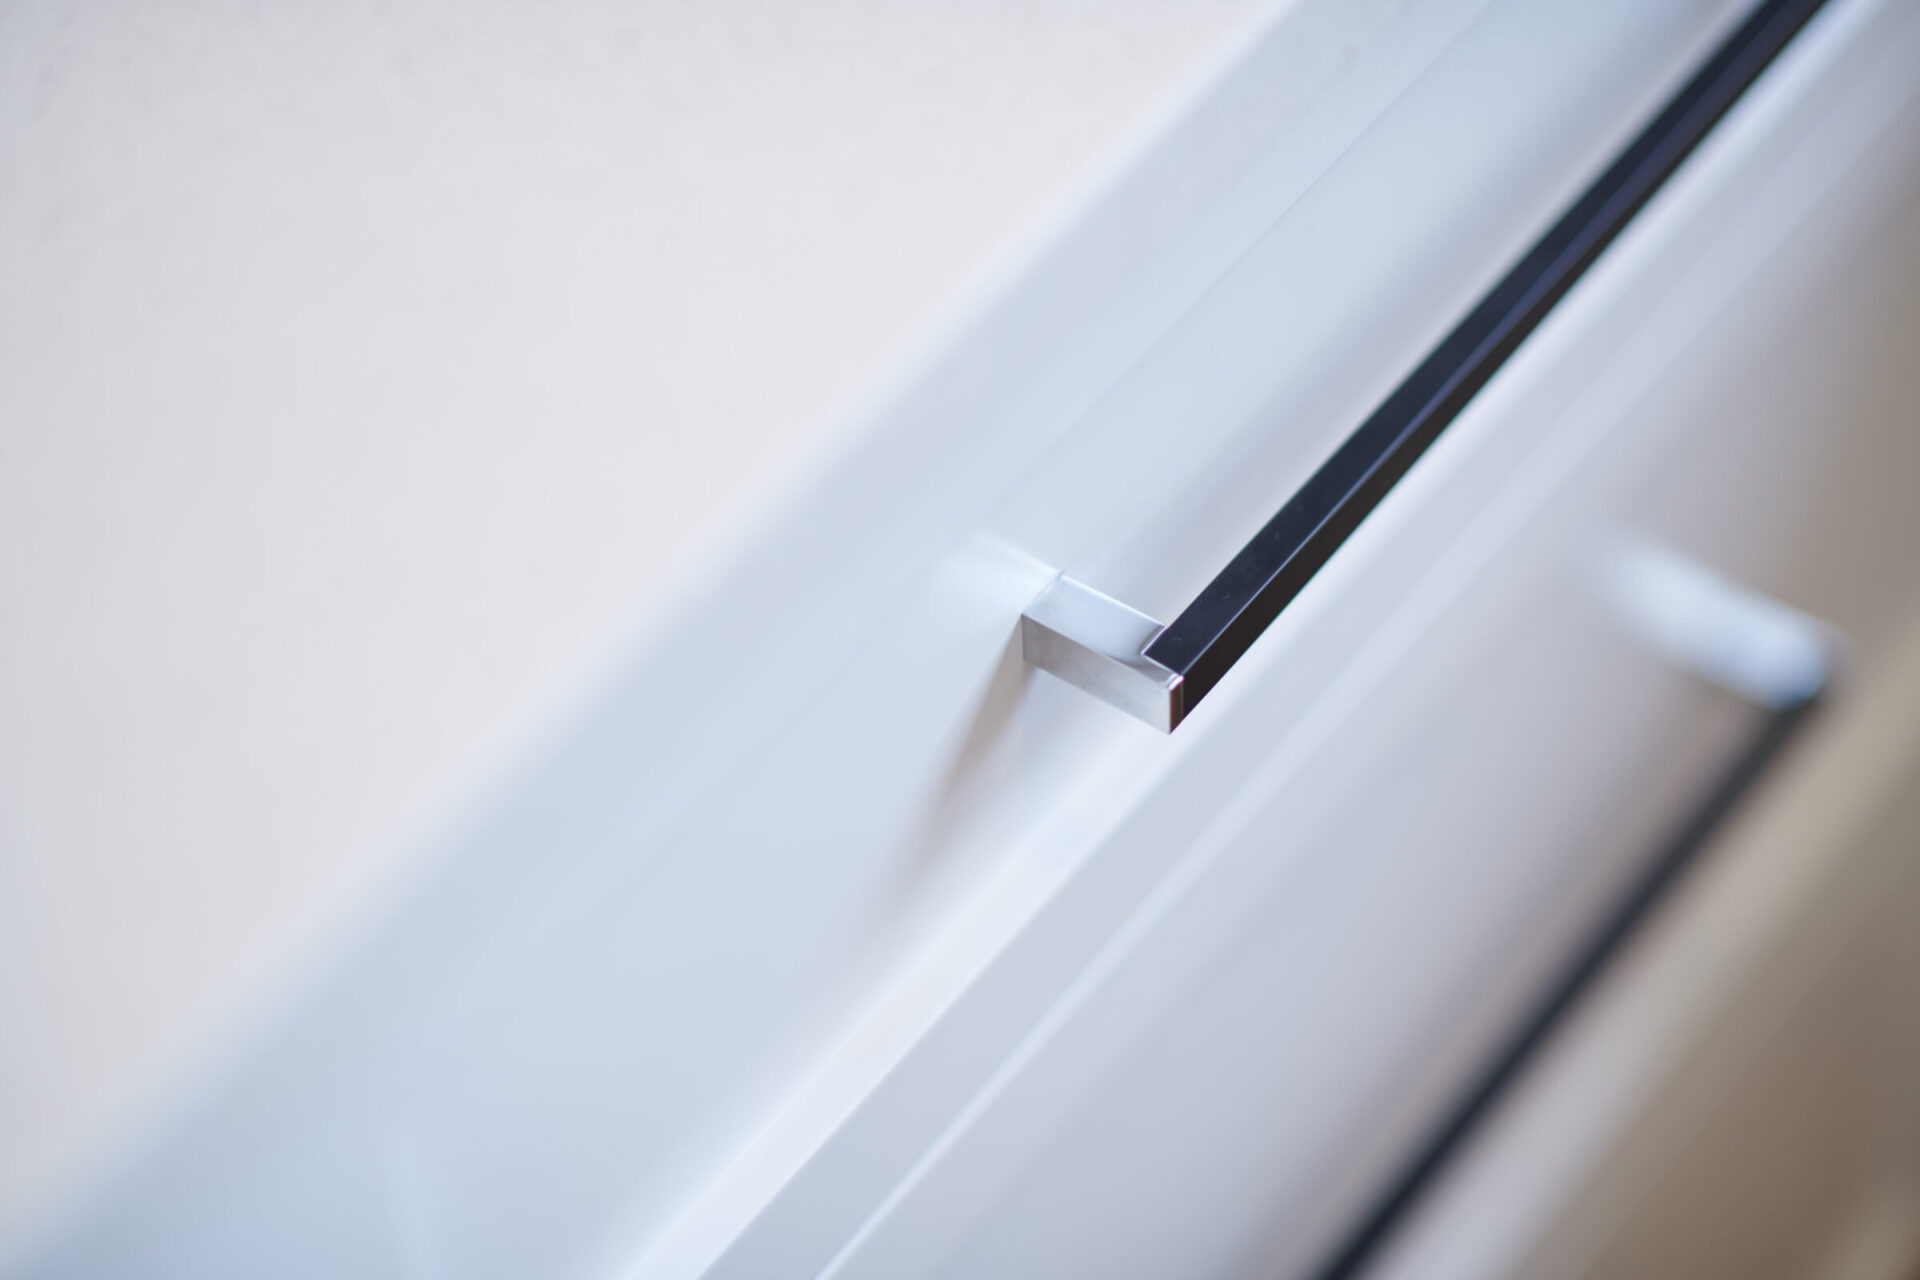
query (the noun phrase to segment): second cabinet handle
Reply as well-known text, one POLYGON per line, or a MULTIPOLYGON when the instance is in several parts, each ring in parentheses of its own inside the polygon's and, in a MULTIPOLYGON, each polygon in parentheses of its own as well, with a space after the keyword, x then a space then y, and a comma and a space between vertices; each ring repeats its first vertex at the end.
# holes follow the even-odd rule
POLYGON ((1203 699, 1533 331, 1820 7, 1825 0, 1765 0, 1706 60, 1636 137, 1178 616, 1166 626, 1066 576, 1056 578, 1023 613, 1022 640, 1025 660, 1169 732, 1203 699))
POLYGON ((1659 548, 1640 544, 1616 553, 1610 575, 1614 598, 1630 630, 1667 661, 1751 705, 1760 714, 1749 735, 1638 866, 1621 893, 1573 945, 1498 1047, 1446 1108, 1312 1274, 1313 1280, 1353 1280, 1361 1275, 1445 1173, 1484 1119, 1494 1113, 1549 1039, 1680 880, 1834 690, 1847 644, 1838 630, 1659 548))

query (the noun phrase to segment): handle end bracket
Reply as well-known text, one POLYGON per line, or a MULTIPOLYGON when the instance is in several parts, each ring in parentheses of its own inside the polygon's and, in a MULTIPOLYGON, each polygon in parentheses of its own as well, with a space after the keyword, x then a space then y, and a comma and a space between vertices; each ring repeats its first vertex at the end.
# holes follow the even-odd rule
POLYGON ((1124 711, 1161 732, 1169 732, 1184 718, 1183 676, 1145 656, 1145 650, 1164 628, 1162 623, 1063 574, 1053 579, 1026 609, 1021 618, 1022 650, 1026 662, 1124 711))

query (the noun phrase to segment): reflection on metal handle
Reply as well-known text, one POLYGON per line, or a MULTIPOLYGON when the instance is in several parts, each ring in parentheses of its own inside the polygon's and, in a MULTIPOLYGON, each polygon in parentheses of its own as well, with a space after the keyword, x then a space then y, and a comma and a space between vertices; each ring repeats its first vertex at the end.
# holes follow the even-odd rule
POLYGON ((1765 0, 1456 327, 1349 437, 1184 611, 1165 626, 1069 578, 1055 579, 1022 616, 1026 660, 1168 732, 1207 694, 1500 368, 1814 13, 1824 0, 1765 0))
POLYGON ((1314 1274, 1316 1280, 1347 1280, 1360 1274, 1457 1152, 1478 1122, 1491 1112, 1543 1042, 1693 861, 1830 692, 1841 648, 1838 634, 1812 618, 1721 579, 1691 563, 1656 549, 1636 548, 1622 553, 1611 567, 1609 585, 1630 626, 1668 659, 1766 713, 1752 736, 1642 865, 1634 881, 1549 981, 1515 1029, 1314 1274))

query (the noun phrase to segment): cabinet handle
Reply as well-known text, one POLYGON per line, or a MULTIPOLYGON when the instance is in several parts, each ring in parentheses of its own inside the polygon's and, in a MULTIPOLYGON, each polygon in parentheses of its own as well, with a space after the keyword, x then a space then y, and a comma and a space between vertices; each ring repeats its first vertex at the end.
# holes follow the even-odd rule
POLYGON ((1629 884, 1586 935, 1577 941, 1502 1042, 1311 1274, 1314 1280, 1351 1280, 1365 1270, 1532 1061, 1534 1055, 1656 908, 1831 693, 1844 644, 1838 632, 1823 623, 1728 582, 1690 562, 1657 548, 1635 548, 1621 555, 1613 567, 1614 594, 1632 630, 1669 661, 1764 713, 1740 748, 1682 813, 1679 821, 1643 859, 1629 884))
POLYGON ((1169 733, 1207 695, 1581 277, 1825 1, 1765 0, 1702 64, 1654 118, 1298 490, 1281 509, 1169 625, 1160 623, 1064 575, 1053 580, 1022 614, 1022 643, 1025 660, 1169 733))

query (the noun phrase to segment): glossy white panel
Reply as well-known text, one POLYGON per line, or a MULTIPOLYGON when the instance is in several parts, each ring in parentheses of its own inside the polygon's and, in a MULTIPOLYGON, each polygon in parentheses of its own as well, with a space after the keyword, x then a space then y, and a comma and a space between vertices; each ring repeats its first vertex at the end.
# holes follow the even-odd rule
POLYGON ((949 1129, 841 1258, 838 1275, 1223 1274, 1304 1267, 1355 1212, 1469 1070, 1590 902, 1739 739, 1739 727, 1622 650, 1576 589, 1622 533, 1656 529, 1791 602, 1835 618, 1872 652, 1920 586, 1894 563, 1920 544, 1920 514, 1900 492, 1920 464, 1904 408, 1920 396, 1910 356, 1920 260, 1907 236, 1918 153, 1904 106, 1920 79, 1920 30, 1902 7, 1855 3, 1828 14, 1631 238, 1442 446, 1362 557, 1322 593, 1213 728, 1226 739, 1233 716, 1284 729, 1278 757, 1250 783, 1104 948, 1095 967, 949 1129), (1452 549, 1422 561, 1410 548, 1496 471, 1508 478, 1452 549), (1341 624, 1351 600, 1379 578, 1419 584, 1391 626, 1360 631, 1341 624), (1365 645, 1341 680, 1289 695, 1334 636, 1365 645), (1539 448, 1513 471, 1500 458, 1529 439, 1539 448))

